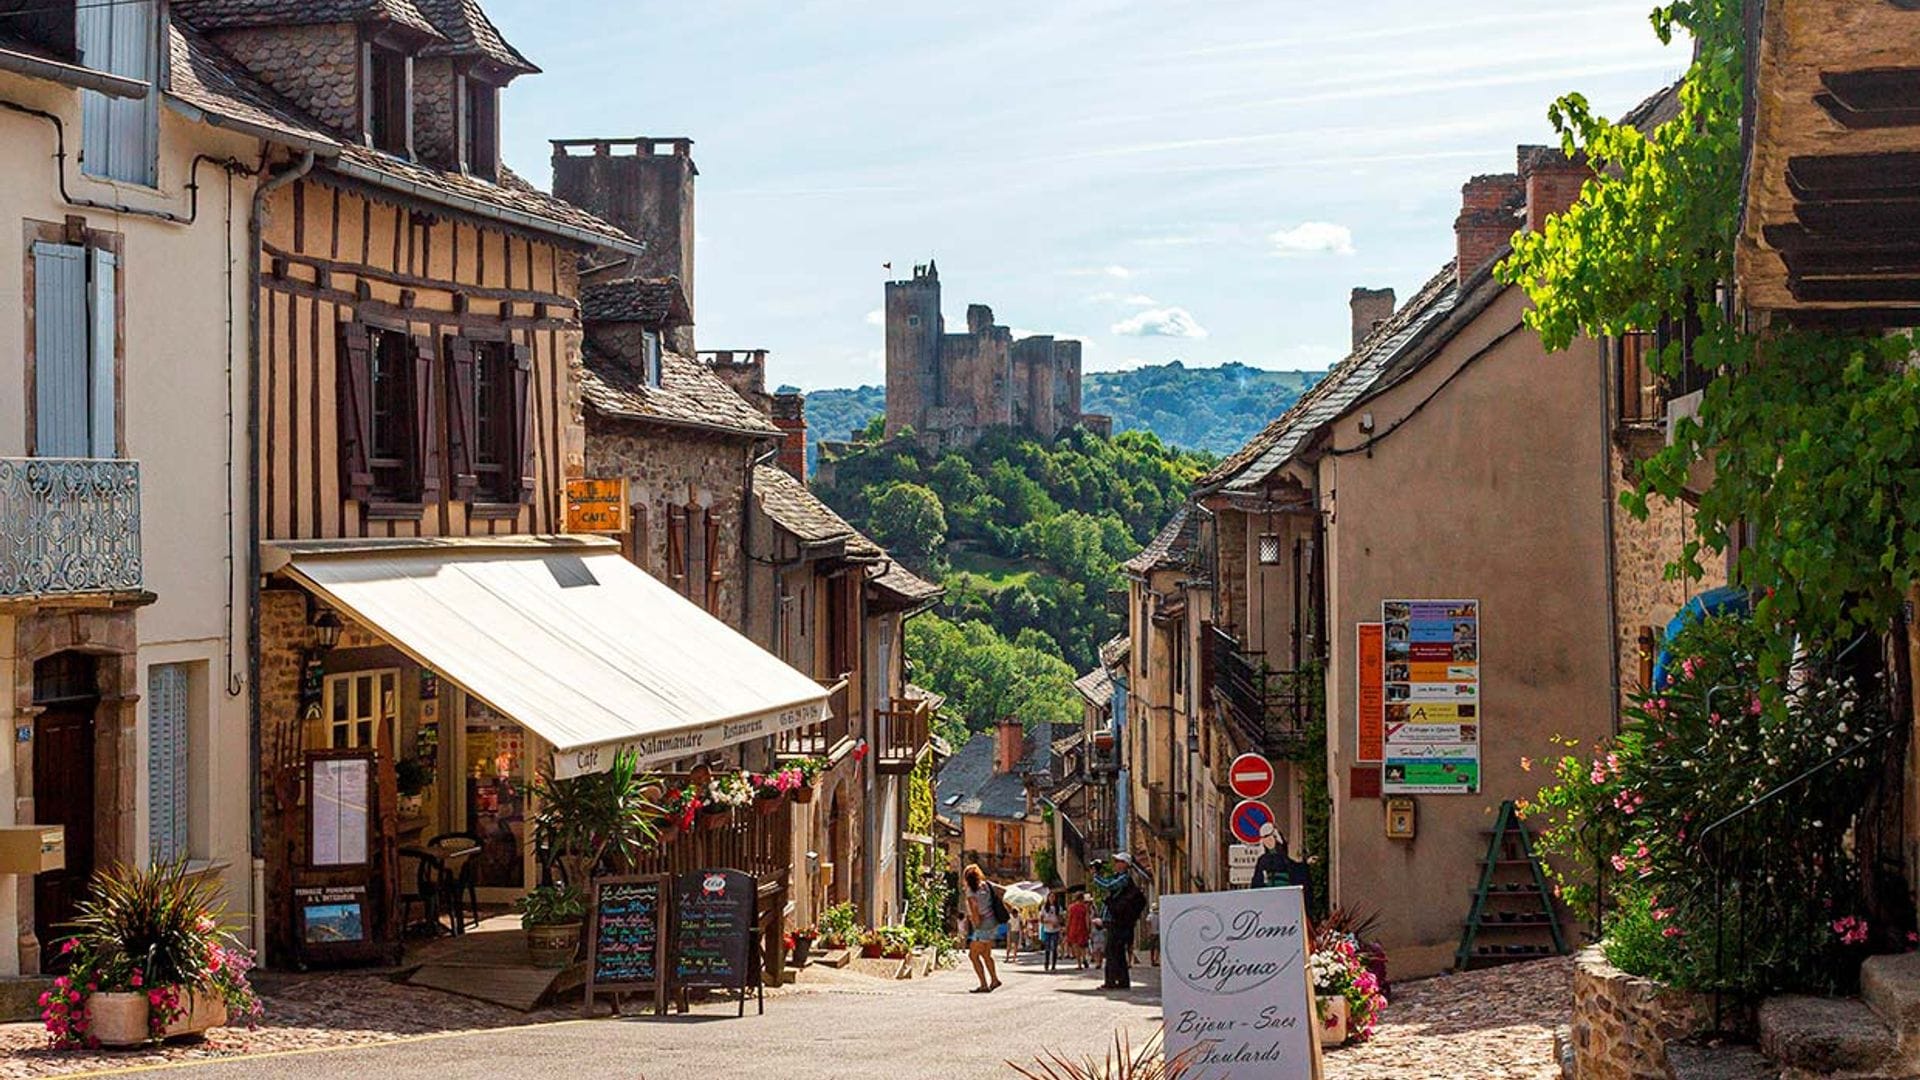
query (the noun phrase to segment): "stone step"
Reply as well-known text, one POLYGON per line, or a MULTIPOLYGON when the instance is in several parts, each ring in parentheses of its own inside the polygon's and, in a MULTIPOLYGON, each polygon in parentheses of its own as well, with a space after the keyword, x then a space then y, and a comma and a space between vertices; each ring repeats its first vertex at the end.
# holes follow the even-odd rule
POLYGON ((1685 1043, 1672 1043, 1665 1048, 1671 1080, 1780 1080, 1781 1068, 1770 1062, 1752 1046, 1732 1045, 1710 1046, 1685 1043))
POLYGON ((1920 951, 1902 954, 1873 956, 1866 961, 1861 972, 1861 997, 1879 1017, 1914 1045, 1915 1036, 1920 1036, 1920 951))
POLYGON ((1785 1068, 1815 1075, 1856 1076, 1892 1076, 1915 1075, 1902 1069, 1904 1062, 1898 1035, 1874 1011, 1858 1000, 1791 995, 1769 998, 1759 1010, 1760 1047, 1767 1057, 1785 1068))

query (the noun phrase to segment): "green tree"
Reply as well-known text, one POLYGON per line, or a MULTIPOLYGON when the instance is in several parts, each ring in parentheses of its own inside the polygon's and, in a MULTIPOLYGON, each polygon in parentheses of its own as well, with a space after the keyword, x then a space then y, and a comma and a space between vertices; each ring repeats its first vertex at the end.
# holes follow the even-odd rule
POLYGON ((869 523, 873 538, 891 553, 917 572, 927 572, 932 569, 946 540, 947 522, 940 496, 930 489, 917 483, 895 482, 889 484, 870 500, 871 508, 869 523))

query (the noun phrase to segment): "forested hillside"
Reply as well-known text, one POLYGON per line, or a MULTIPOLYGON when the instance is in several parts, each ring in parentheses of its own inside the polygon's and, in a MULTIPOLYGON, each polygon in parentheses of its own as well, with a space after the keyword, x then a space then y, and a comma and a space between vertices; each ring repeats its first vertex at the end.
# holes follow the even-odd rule
POLYGON ((1031 720, 1075 721, 1080 711, 1070 680, 1094 665, 1097 644, 1123 631, 1114 592, 1123 586, 1117 564, 1137 552, 1179 505, 1212 456, 1172 449, 1147 432, 1128 432, 1109 440, 1075 431, 1052 443, 1009 433, 992 435, 970 450, 934 455, 899 442, 864 447, 830 464, 815 486, 822 498, 915 570, 948 586, 941 612, 913 619, 908 634, 916 681, 950 697, 949 710, 976 728, 1009 713, 1031 720))

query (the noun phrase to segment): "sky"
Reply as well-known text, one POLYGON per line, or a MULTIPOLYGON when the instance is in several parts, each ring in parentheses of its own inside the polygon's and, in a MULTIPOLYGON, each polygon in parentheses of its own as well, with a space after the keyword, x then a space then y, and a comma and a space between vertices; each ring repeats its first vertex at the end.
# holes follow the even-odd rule
POLYGON ((1392 286, 1404 301, 1451 256, 1460 185, 1473 174, 1512 171, 1516 145, 1556 141, 1545 112, 1556 95, 1577 90, 1606 115, 1618 115, 1685 71, 1686 46, 1661 47, 1646 19, 1652 0, 1345 0, 1048 0, 963 2, 486 0, 504 35, 544 70, 509 87, 502 112, 507 164, 548 187, 550 138, 690 136, 697 167, 696 321, 700 348, 769 348, 769 382, 812 389, 883 381, 882 284, 936 258, 948 327, 963 327, 967 303, 987 303, 1004 326, 1083 339, 1088 369, 1113 370, 1178 359, 1197 367, 1236 361, 1272 369, 1323 369, 1348 352, 1350 288, 1392 286))

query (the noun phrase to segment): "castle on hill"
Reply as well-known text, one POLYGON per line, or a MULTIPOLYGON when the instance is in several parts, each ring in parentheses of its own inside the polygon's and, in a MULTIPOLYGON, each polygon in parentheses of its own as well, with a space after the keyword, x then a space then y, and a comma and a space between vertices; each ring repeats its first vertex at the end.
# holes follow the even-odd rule
POLYGON ((1111 434, 1111 417, 1081 412, 1082 343, 1040 334, 1015 341, 1008 326, 995 325, 991 308, 981 304, 968 305, 965 333, 946 333, 936 263, 914 267, 912 279, 889 281, 885 287, 886 368, 886 435, 890 438, 909 428, 920 445, 936 449, 971 446, 988 428, 1003 427, 1051 438, 1078 425, 1105 436, 1111 434))

